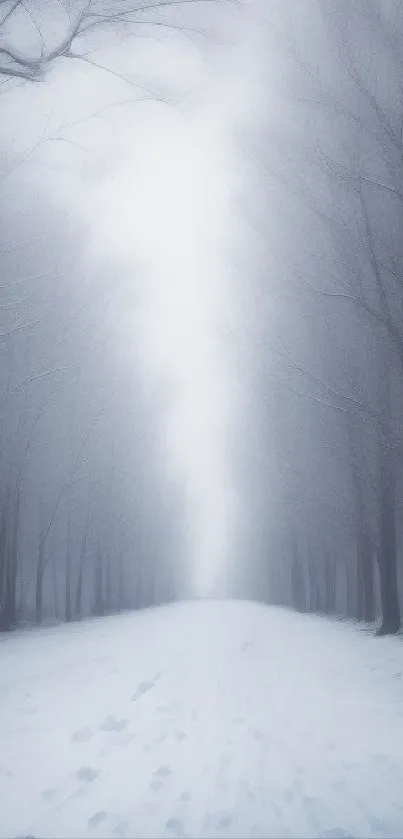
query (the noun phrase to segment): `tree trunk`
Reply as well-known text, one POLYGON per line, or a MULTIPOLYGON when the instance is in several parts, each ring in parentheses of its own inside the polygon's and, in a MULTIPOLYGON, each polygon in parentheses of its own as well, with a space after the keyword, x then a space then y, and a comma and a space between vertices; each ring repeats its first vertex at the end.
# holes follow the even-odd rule
POLYGON ((83 574, 84 566, 83 561, 81 561, 78 574, 76 590, 75 597, 75 617, 79 619, 82 617, 82 598, 83 578, 83 574))
POLYGON ((112 588, 111 573, 110 560, 110 556, 107 556, 106 562, 105 585, 105 602, 106 610, 111 612, 113 605, 112 588))
POLYGON ((371 542, 368 536, 364 535, 364 551, 363 574, 363 587, 364 607, 363 620, 372 623, 375 619, 375 600, 374 579, 373 556, 373 552, 371 542))
POLYGON ((55 554, 53 554, 52 567, 52 571, 54 594, 54 616, 56 621, 60 620, 59 619, 59 601, 57 580, 57 576, 56 561, 55 554))
POLYGON ((16 621, 16 609, 14 579, 14 571, 9 561, 6 570, 6 576, 3 597, 3 602, 0 611, 0 631, 8 631, 15 627, 16 621))
POLYGON ((66 569, 65 592, 65 607, 64 616, 65 622, 69 622, 72 620, 71 597, 71 579, 70 556, 66 560, 66 569))
POLYGON ((382 622, 378 635, 394 634, 400 630, 400 612, 398 598, 397 563, 396 529, 395 510, 395 486, 393 465, 391 461, 391 453, 389 449, 383 451, 380 473, 380 519, 378 559, 380 583, 380 594, 382 613, 382 622))
POLYGON ((41 624, 43 619, 43 588, 44 566, 44 558, 42 545, 40 546, 38 555, 36 579, 36 587, 35 610, 35 621, 37 624, 41 624))
POLYGON ((292 603, 295 609, 302 612, 306 612, 306 598, 304 574, 303 569, 301 566, 300 556, 296 539, 294 539, 292 548, 291 569, 291 583, 292 603))
POLYGON ((72 619, 71 596, 71 528, 70 513, 68 513, 67 532, 66 559, 65 588, 65 622, 70 622, 72 619))
POLYGON ((75 597, 75 616, 80 619, 82 615, 82 597, 83 583, 84 567, 86 559, 86 553, 88 532, 89 514, 89 502, 87 505, 87 511, 81 543, 79 568, 77 582, 75 597))
POLYGON ((19 507, 19 494, 17 490, 15 498, 15 505, 11 504, 11 499, 9 495, 3 510, 0 537, 0 631, 8 631, 16 625, 16 594, 17 572, 17 538, 19 507))
POLYGON ((118 598, 117 607, 119 611, 123 609, 124 598, 123 575, 123 570, 122 555, 120 555, 119 560, 118 593, 118 598))
POLYGON ((357 615, 357 595, 355 581, 354 568, 349 567, 348 561, 346 563, 346 616, 351 619, 356 619, 357 615))
POLYGON ((363 621, 365 609, 364 604, 364 567, 365 563, 364 548, 364 540, 362 531, 359 527, 357 534, 356 559, 356 616, 359 621, 363 621))
POLYGON ((312 561, 312 557, 310 555, 309 560, 309 610, 312 612, 319 612, 319 588, 316 570, 312 561))
POLYGON ((8 587, 9 609, 9 616, 10 628, 15 627, 17 622, 17 611, 16 596, 17 584, 18 562, 18 544, 19 524, 20 502, 20 490, 17 482, 15 494, 15 505, 12 511, 13 516, 12 539, 9 554, 9 583, 8 587))
POLYGON ((94 599, 93 614, 101 617, 104 613, 103 586, 103 568, 102 553, 98 545, 97 556, 96 554, 94 573, 94 599))
POLYGON ((326 613, 330 615, 335 614, 336 610, 336 570, 334 557, 330 555, 325 555, 325 595, 326 613))

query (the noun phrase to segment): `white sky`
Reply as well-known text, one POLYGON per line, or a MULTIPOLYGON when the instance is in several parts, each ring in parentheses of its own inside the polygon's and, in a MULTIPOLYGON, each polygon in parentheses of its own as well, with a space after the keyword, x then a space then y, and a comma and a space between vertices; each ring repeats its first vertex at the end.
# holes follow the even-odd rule
POLYGON ((160 426, 162 455, 169 473, 182 485, 187 507, 186 526, 191 586, 197 594, 210 594, 222 585, 235 524, 236 498, 230 477, 229 442, 236 426, 236 372, 231 343, 238 314, 231 290, 231 252, 236 240, 239 220, 236 202, 238 179, 235 133, 252 115, 257 103, 252 96, 258 68, 254 51, 254 30, 246 15, 228 19, 233 45, 202 50, 185 38, 127 41, 120 49, 96 56, 99 62, 136 76, 145 87, 161 90, 175 105, 151 102, 115 106, 87 120, 106 105, 133 98, 133 89, 112 75, 85 65, 63 62, 45 86, 10 93, 6 104, 14 118, 8 140, 15 153, 25 154, 40 136, 64 136, 70 143, 45 143, 24 166, 36 177, 38 158, 45 166, 47 188, 91 225, 88 252, 92 260, 113 259, 116 269, 135 290, 136 309, 127 315, 151 388, 166 395, 160 426))

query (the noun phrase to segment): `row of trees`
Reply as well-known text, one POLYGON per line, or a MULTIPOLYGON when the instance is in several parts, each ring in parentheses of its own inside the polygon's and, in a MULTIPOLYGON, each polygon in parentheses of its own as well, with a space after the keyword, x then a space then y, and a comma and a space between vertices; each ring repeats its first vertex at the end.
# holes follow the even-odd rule
POLYGON ((66 218, 38 206, 25 189, 18 201, 24 200, 25 214, 12 217, 7 189, 2 194, 7 242, 1 250, 1 381, 0 404, 1 439, 0 524, 0 629, 7 630, 21 620, 70 619, 87 614, 147 605, 174 596, 175 582, 174 552, 175 492, 164 483, 157 469, 158 452, 156 418, 137 369, 130 318, 123 308, 115 278, 90 271, 80 256, 80 234, 72 225, 66 231, 66 218))
MULTIPOLYGON (((268 59, 262 125, 248 140, 251 158, 248 216, 255 257, 248 271, 254 294, 249 306, 249 339, 250 399, 260 423, 254 424, 254 454, 251 446, 242 469, 248 474, 252 526, 242 545, 254 539, 255 549, 241 584, 275 602, 292 605, 299 609, 341 614, 368 621, 381 617, 380 633, 394 633, 400 628, 402 603, 402 529, 400 524, 403 495, 403 95, 403 7, 397 0, 305 0, 300 3, 273 3, 263 9, 268 59)), ((253 407, 246 419, 250 427, 253 407)))
MULTIPOLYGON (((157 401, 141 374, 138 364, 135 307, 137 277, 127 278, 118 263, 100 266, 84 256, 87 251, 85 226, 51 205, 38 179, 27 180, 8 146, 0 156, 0 630, 8 630, 23 620, 71 620, 85 615, 143 606, 173 598, 180 589, 180 495, 160 469, 158 439, 160 433, 157 401)), ((184 10, 203 6, 203 0, 176 2, 135 3, 95 0, 37 4, 20 0, 0 0, 0 72, 10 105, 14 84, 30 85, 45 78, 59 59, 75 59, 97 65, 92 50, 108 38, 186 26, 184 10)))

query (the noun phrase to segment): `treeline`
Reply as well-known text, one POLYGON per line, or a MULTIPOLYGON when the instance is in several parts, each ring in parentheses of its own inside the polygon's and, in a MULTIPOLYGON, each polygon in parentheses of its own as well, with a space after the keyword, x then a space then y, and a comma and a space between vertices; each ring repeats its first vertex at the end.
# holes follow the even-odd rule
MULTIPOLYGON (((135 107, 144 96, 144 85, 122 69, 121 38, 151 38, 164 30, 177 39, 190 22, 196 31, 208 14, 209 0, 138 3, 98 0, 49 3, 44 11, 33 1, 1 0, 0 5, 0 575, 0 630, 8 630, 22 621, 69 620, 86 615, 144 606, 173 598, 180 590, 181 541, 179 492, 161 469, 159 406, 157 396, 141 374, 138 362, 138 279, 119 263, 88 256, 88 230, 55 205, 59 184, 69 178, 67 149, 74 147, 86 155, 87 172, 99 165, 90 129, 83 148, 61 126, 52 134, 52 96, 63 96, 63 72, 91 65, 102 87, 113 78, 117 84, 116 95, 105 85, 105 106, 135 107), (61 150, 49 177, 40 154, 43 182, 38 177, 36 152, 43 150, 48 140, 61 150), (57 78, 46 99, 46 81, 53 73, 57 78), (38 81, 44 82, 44 97, 34 96, 38 81)), ((100 135, 105 128, 104 109, 82 113, 84 101, 77 89, 77 127, 96 117, 100 135)))
POLYGON ((241 581, 253 595, 300 609, 343 615, 366 621, 381 619, 380 633, 394 633, 400 628, 402 604, 403 391, 403 7, 397 0, 304 0, 300 3, 274 2, 259 8, 266 34, 267 72, 263 89, 261 126, 249 137, 248 201, 244 216, 249 220, 248 253, 254 254, 247 267, 252 293, 244 294, 250 379, 250 406, 244 421, 248 432, 242 468, 246 474, 252 521, 240 541, 241 552, 251 543, 247 567, 239 563, 241 581))
POLYGON ((0 294, 1 333, 0 338, 0 630, 8 630, 21 621, 70 620, 81 616, 149 605, 175 596, 175 494, 158 470, 157 413, 139 373, 135 334, 134 277, 131 284, 119 276, 119 266, 93 269, 85 260, 85 232, 63 213, 50 209, 20 180, 3 181, 1 193, 0 294))

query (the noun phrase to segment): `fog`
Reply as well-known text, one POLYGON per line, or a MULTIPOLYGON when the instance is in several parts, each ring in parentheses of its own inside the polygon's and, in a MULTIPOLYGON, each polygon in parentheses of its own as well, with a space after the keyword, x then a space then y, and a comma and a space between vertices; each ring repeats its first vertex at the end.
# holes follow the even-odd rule
MULTIPOLYGON (((220 4, 211 12, 203 2, 187 9, 160 9, 157 21, 152 13, 138 16, 132 31, 122 33, 117 22, 91 40, 86 33, 78 46, 83 58, 56 59, 39 83, 5 80, 1 96, 3 313, 4 319, 3 391, 10 443, 17 451, 3 471, 3 502, 14 505, 18 531, 4 561, 5 591, 8 565, 14 566, 16 594, 11 593, 11 613, 3 621, 32 618, 35 599, 36 620, 72 618, 74 593, 88 587, 86 610, 105 611, 118 605, 123 565, 134 584, 126 605, 141 605, 182 595, 201 595, 226 590, 238 498, 231 471, 238 398, 233 337, 237 314, 231 288, 231 255, 240 213, 233 207, 237 180, 233 127, 243 120, 250 91, 251 57, 246 49, 240 9, 220 4), (116 588, 91 604, 97 585, 116 588), (20 414, 22 427, 14 428, 20 414)), ((48 51, 68 30, 75 11, 44 3, 40 14, 36 7, 11 12, 3 27, 5 42, 30 56, 38 49, 38 31, 48 51)))
POLYGON ((291 837, 399 839, 403 834, 403 731, 401 622, 403 587, 403 2, 393 0, 0 0, 0 837, 97 838, 291 837))
POLYGON ((401 578, 401 258, 401 10, 398 2, 367 3, 273 2, 89 3, 12 4, 0 3, 1 221, 2 623, 6 629, 23 620, 52 621, 189 597, 236 596, 374 622, 382 619, 381 632, 395 632, 400 626, 401 578))

